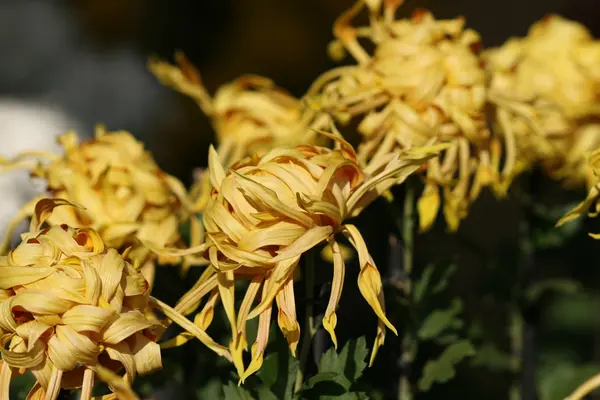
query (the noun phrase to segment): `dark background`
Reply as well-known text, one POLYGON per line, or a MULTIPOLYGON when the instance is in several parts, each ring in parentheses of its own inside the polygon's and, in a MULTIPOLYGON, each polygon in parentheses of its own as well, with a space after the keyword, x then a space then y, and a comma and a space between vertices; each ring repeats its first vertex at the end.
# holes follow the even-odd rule
MULTIPOLYGON (((236 0, 205 1, 193 0, 66 0, 60 1, 0 0, 0 98, 22 101, 42 101, 60 109, 76 121, 89 135, 95 122, 105 122, 110 129, 128 129, 146 143, 163 169, 190 183, 192 168, 206 165, 207 148, 213 137, 209 123, 194 102, 161 86, 145 68, 147 57, 153 55, 171 59, 175 51, 182 50, 201 72, 205 84, 211 93, 220 85, 244 73, 254 73, 267 76, 297 96, 301 96, 316 76, 334 65, 326 56, 326 46, 331 39, 331 27, 334 19, 352 3, 344 0, 236 0)), ((484 193, 457 234, 447 234, 440 219, 434 231, 417 237, 417 264, 451 260, 459 264, 459 271, 453 280, 452 291, 462 297, 469 320, 482 320, 491 337, 501 347, 507 347, 507 312, 497 293, 509 287, 517 261, 511 259, 517 240, 518 225, 526 210, 515 200, 496 201, 489 193, 484 193), (504 266, 490 272, 491 264, 504 266)), ((596 36, 600 36, 600 8, 596 0, 408 0, 400 15, 409 15, 414 8, 430 8, 438 19, 465 15, 468 26, 480 32, 485 46, 498 46, 511 35, 525 35, 531 23, 550 13, 557 13, 584 23, 596 36)), ((572 296, 564 300, 550 299, 533 312, 540 325, 540 356, 552 368, 562 348, 573 363, 600 361, 600 340, 595 338, 594 304, 589 296, 572 296)), ((580 232, 558 249, 542 250, 537 258, 535 277, 572 277, 583 283, 589 293, 596 291, 599 282, 595 257, 597 245, 584 234, 592 224, 586 220, 580 232)), ((464 393, 470 398, 506 399, 510 375, 466 366, 452 384, 433 391, 429 398, 450 398, 464 393)), ((377 203, 359 222, 384 276, 392 274, 387 265, 388 232, 394 230, 377 203), (374 219, 383 223, 368 223, 374 219)), ((535 197, 538 202, 561 206, 583 198, 584 191, 566 193, 554 184, 535 177, 535 197)), ((364 304, 345 304, 343 299, 339 314, 340 330, 350 336, 364 334, 364 326, 374 327, 374 319, 355 324, 356 315, 370 315, 364 304)), ((368 375, 374 385, 383 388, 396 384, 394 360, 384 357, 368 375)), ((382 353, 396 351, 397 347, 390 335, 382 353)), ((345 291, 345 298, 354 299, 352 288, 345 291)), ((0 141, 10 139, 0 131, 0 141)), ((170 290, 175 299, 179 287, 170 290)))

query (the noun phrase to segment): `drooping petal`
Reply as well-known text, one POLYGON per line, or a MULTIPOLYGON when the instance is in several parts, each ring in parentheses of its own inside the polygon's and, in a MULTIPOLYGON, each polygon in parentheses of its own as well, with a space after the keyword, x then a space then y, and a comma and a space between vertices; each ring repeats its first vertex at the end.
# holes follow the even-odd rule
POLYGON ((231 360, 231 356, 229 352, 226 348, 215 343, 209 335, 174 309, 159 300, 154 298, 150 298, 150 302, 158 309, 164 313, 168 317, 184 329, 198 338, 203 343, 217 354, 231 360))
POLYGON ((137 332, 134 337, 134 342, 132 348, 137 372, 141 375, 146 375, 161 369, 162 365, 160 347, 157 343, 151 340, 142 334, 137 332))
POLYGON ((339 244, 334 240, 331 244, 333 255, 333 266, 334 270, 330 298, 322 321, 324 329, 329 333, 335 348, 337 349, 337 339, 335 333, 335 329, 337 322, 336 310, 341 297, 344 282, 345 270, 345 265, 343 256, 341 252, 339 244))
POLYGON ((282 332, 288 343, 289 348, 292 355, 296 356, 296 350, 300 336, 300 327, 296 315, 296 308, 294 296, 293 279, 289 278, 283 286, 282 290, 276 295, 276 299, 278 310, 278 314, 277 318, 278 324, 282 332))
POLYGON ((266 309, 270 309, 274 299, 288 279, 292 276, 296 266, 298 264, 300 257, 286 259, 278 263, 270 274, 265 280, 263 288, 263 295, 260 304, 253 309, 248 316, 248 319, 252 319, 262 314, 266 309))
MULTIPOLYGON (((256 340, 251 349, 252 359, 248 367, 240 378, 240 383, 244 383, 245 379, 259 370, 263 362, 263 357, 268 341, 270 327, 272 307, 268 306, 260 315, 256 340)), ((263 292, 261 302, 265 302, 268 295, 263 286, 263 292)))
POLYGON ((397 330, 386 317, 383 309, 384 305, 381 300, 382 296, 382 284, 380 275, 371 257, 368 252, 365 242, 357 228, 353 225, 348 224, 343 227, 348 234, 351 242, 359 253, 360 267, 361 268, 358 279, 359 290, 365 299, 377 315, 379 319, 385 323, 385 325, 397 335, 397 330))
POLYGON ((113 372, 109 369, 99 365, 98 365, 91 368, 96 374, 98 378, 108 384, 108 385, 115 393, 117 397, 121 400, 139 400, 139 398, 133 391, 129 384, 122 378, 113 372))

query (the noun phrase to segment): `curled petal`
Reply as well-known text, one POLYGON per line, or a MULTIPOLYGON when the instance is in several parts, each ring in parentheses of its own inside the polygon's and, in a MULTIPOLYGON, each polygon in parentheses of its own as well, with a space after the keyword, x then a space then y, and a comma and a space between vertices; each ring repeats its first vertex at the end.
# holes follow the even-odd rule
POLYGON ((2 359, 11 366, 17 368, 33 368, 41 364, 44 360, 44 352, 45 348, 44 344, 39 341, 35 342, 31 349, 23 352, 17 352, 6 349, 7 345, 13 337, 13 334, 4 334, 0 339, 0 351, 2 355, 2 359))
POLYGON ((155 323, 151 321, 143 314, 139 311, 134 310, 115 315, 103 330, 102 337, 104 342, 110 344, 115 344, 129 337, 135 333, 155 325, 155 323))
POLYGON ((162 365, 160 347, 158 344, 140 333, 137 333, 134 338, 134 343, 132 347, 137 372, 141 375, 145 375, 161 369, 162 365))

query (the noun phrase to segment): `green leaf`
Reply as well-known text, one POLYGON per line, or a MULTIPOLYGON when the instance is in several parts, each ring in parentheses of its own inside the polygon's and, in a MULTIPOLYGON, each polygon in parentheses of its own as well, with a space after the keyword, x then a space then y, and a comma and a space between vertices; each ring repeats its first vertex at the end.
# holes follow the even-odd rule
POLYGON ((10 394, 9 398, 14 399, 25 399, 30 390, 34 385, 36 381, 35 377, 31 372, 27 371, 26 373, 15 377, 11 379, 10 390, 10 394))
POLYGON ((366 358, 367 358, 369 351, 367 347, 365 336, 358 339, 348 341, 340 353, 339 357, 341 362, 345 365, 344 370, 344 374, 352 383, 362 376, 364 370, 367 366, 366 358))
POLYGON ((457 268, 456 264, 451 264, 444 269, 442 275, 435 285, 433 286, 432 290, 432 294, 437 294, 442 292, 448 287, 451 278, 455 272, 457 268))
POLYGON ((598 329, 599 325, 597 317, 597 311, 600 306, 600 298, 586 293, 579 293, 568 295, 560 296, 551 303, 544 312, 544 323, 548 326, 557 331, 572 332, 579 332, 579 334, 592 334, 598 329))
POLYGON ((437 294, 443 292, 448 286, 450 282, 450 279, 456 270, 456 265, 452 264, 444 268, 433 265, 428 265, 424 270, 419 280, 414 284, 413 293, 413 301, 417 304, 423 302, 428 291, 432 294, 437 294), (437 279, 436 275, 440 275, 437 279))
POLYGON ((471 361, 471 365, 476 366, 482 366, 486 367, 494 372, 511 371, 516 372, 515 370, 519 362, 519 358, 512 355, 499 349, 492 343, 486 343, 479 347, 478 346, 476 353, 471 361))
POLYGON ((544 293, 550 291, 565 294, 572 294, 577 292, 580 288, 580 284, 574 280, 566 279, 547 279, 531 285, 526 289, 525 296, 526 300, 531 303, 539 300, 544 293))
MULTIPOLYGON (((560 400, 565 398, 571 394, 577 387, 588 379, 600 372, 600 366, 595 364, 590 364, 578 365, 566 362, 560 362, 540 372, 539 383, 540 400, 560 400)), ((597 390, 592 393, 599 393, 597 390)))
POLYGON ((418 383, 418 387, 420 391, 428 391, 434 383, 445 383, 454 377, 456 373, 455 369, 455 365, 460 362, 466 357, 474 355, 475 351, 470 341, 465 339, 454 343, 447 347, 437 360, 429 361, 425 365, 422 376, 418 383))
POLYGON ((333 347, 323 354, 319 363, 318 374, 308 379, 304 384, 302 389, 303 393, 302 398, 335 399, 343 398, 354 399, 359 399, 359 393, 350 392, 353 385, 362 375, 367 365, 366 358, 368 354, 368 350, 365 337, 362 337, 356 340, 351 340, 347 342, 338 355, 333 347))
POLYGON ((262 386, 257 389, 258 400, 280 400, 280 398, 273 393, 269 388, 262 386))
POLYGON ((230 381, 227 385, 223 387, 224 399, 227 400, 252 400, 252 396, 241 387, 234 383, 230 381))
POLYGON ((209 380, 203 387, 196 389, 196 399, 210 399, 219 400, 224 398, 223 388, 220 380, 215 379, 213 380, 209 380))
POLYGON ((335 372, 321 372, 309 378, 303 385, 303 390, 307 390, 312 389, 318 384, 324 382, 334 382, 339 377, 339 373, 335 372))
POLYGON ((263 383, 268 390, 279 399, 284 400, 289 400, 293 398, 293 389, 295 382, 295 378, 299 364, 299 361, 290 354, 286 341, 280 331, 275 332, 275 327, 273 327, 270 336, 271 343, 269 344, 268 355, 264 358, 263 365, 256 375, 263 383))
POLYGON ((439 336, 435 338, 435 343, 446 346, 460 339, 459 335, 454 333, 450 333, 448 334, 444 334, 439 336))
POLYGON ((430 284, 435 270, 435 266, 430 264, 424 269, 422 274, 419 280, 414 283, 413 292, 413 298, 415 303, 420 303, 424 297, 427 290, 430 284))
POLYGON ((418 331, 418 337, 422 340, 430 340, 440 335, 447 329, 456 324, 455 321, 457 316, 462 310, 462 303, 460 299, 456 298, 452 300, 450 308, 443 310, 436 310, 429 314, 418 331))

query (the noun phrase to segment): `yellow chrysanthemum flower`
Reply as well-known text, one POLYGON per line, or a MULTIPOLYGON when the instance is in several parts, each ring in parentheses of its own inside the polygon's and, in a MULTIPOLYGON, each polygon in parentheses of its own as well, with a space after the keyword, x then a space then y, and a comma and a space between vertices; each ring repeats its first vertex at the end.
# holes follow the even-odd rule
MULTIPOLYGON (((429 12, 417 11, 411 19, 395 19, 395 14, 402 1, 359 1, 359 2, 339 18, 334 27, 334 33, 337 39, 330 47, 334 57, 342 58, 344 49, 356 60, 356 65, 342 66, 326 72, 314 83, 306 99, 313 108, 322 110, 343 122, 359 116, 358 132, 363 135, 363 141, 357 152, 361 162, 379 159, 394 151, 400 151, 438 142, 447 142, 451 145, 440 158, 433 158, 428 162, 425 180, 425 189, 418 203, 421 230, 428 229, 434 222, 440 206, 440 187, 444 194, 444 212, 449 228, 454 231, 467 213, 469 203, 478 196, 482 186, 499 181, 500 143, 491 139, 484 113, 486 96, 485 74, 478 57, 480 37, 474 30, 464 29, 464 19, 435 20, 429 12), (362 9, 365 3, 369 8, 370 26, 353 28, 350 22, 362 9), (368 53, 360 43, 364 38, 374 45, 373 55, 368 53)), ((510 167, 503 175, 510 175, 510 167)))
POLYGON ((304 108, 301 102, 274 84, 270 79, 255 75, 246 75, 220 87, 212 98, 201 82, 200 75, 196 68, 181 53, 176 54, 177 66, 161 61, 151 60, 148 67, 159 79, 164 84, 173 88, 195 100, 206 115, 211 118, 218 142, 218 153, 223 163, 228 166, 246 156, 256 153, 263 154, 276 147, 290 147, 300 144, 308 144, 314 142, 316 134, 306 128, 310 125, 316 128, 324 127, 325 120, 314 124, 312 112, 304 108))
POLYGON ((597 104, 600 93, 600 42, 594 40, 585 27, 575 22, 553 15, 533 25, 525 38, 511 38, 501 47, 486 51, 483 55, 491 79, 488 99, 496 106, 495 122, 510 148, 508 158, 520 160, 528 165, 540 162, 551 177, 562 180, 569 185, 595 184, 595 178, 585 162, 584 154, 600 146, 600 124, 596 118, 600 110, 597 104))
POLYGON ((226 348, 217 344, 199 327, 184 317, 181 313, 149 295, 150 285, 139 270, 134 267, 114 249, 107 247, 97 232, 90 228, 74 228, 64 224, 42 229, 42 225, 54 216, 61 206, 78 207, 65 199, 42 199, 36 203, 29 232, 22 235, 22 242, 6 256, 0 258, 0 398, 7 399, 11 377, 29 371, 38 379, 27 399, 56 399, 61 388, 82 388, 81 399, 90 399, 95 377, 106 382, 114 393, 101 398, 108 400, 113 399, 132 400, 138 398, 129 386, 136 375, 149 373, 161 367, 160 346, 155 342, 165 329, 151 312, 154 308, 182 327, 216 353, 231 361, 231 356, 226 348), (117 374, 122 370, 126 371, 123 377, 117 374))
MULTIPOLYGON (((133 245, 128 257, 138 266, 144 266, 144 270, 151 274, 154 255, 138 243, 142 240, 151 242, 158 247, 172 247, 180 243, 179 224, 185 218, 189 218, 190 205, 183 185, 175 178, 161 171, 150 154, 130 133, 122 131, 108 133, 101 127, 97 127, 94 140, 80 142, 75 132, 69 132, 59 137, 59 142, 64 150, 64 156, 51 154, 25 153, 13 160, 0 162, 5 167, 0 171, 18 167, 30 168, 33 177, 43 178, 47 185, 47 191, 52 197, 66 199, 85 208, 63 207, 55 211, 48 222, 52 224, 66 224, 74 228, 90 227, 98 231, 107 246, 122 250, 133 245)), ((5 238, 4 249, 10 238, 10 233, 23 218, 32 214, 36 199, 25 206, 20 214, 16 216, 5 238)), ((160 261, 176 261, 166 259, 160 261)))
POLYGON ((225 170, 212 146, 209 153, 210 197, 203 215, 206 232, 206 243, 198 248, 211 263, 196 285, 178 303, 175 309, 187 315, 197 309, 205 295, 210 295, 203 309, 196 317, 196 323, 205 330, 211 320, 216 301, 222 302, 232 330, 231 353, 242 381, 260 368, 267 343, 273 301, 278 305, 278 323, 289 344, 290 350, 294 353, 301 333, 296 317, 293 284, 294 272, 302 255, 322 242, 330 243, 333 250, 333 276, 332 293, 322 322, 335 344, 336 308, 342 291, 344 272, 344 260, 335 237, 339 233, 346 235, 358 253, 360 268, 358 283, 360 291, 379 318, 377 335, 371 360, 384 340, 385 326, 397 332, 385 315, 380 276, 357 227, 343 222, 348 218, 356 216, 372 201, 393 184, 401 182, 446 146, 440 146, 415 149, 401 154, 389 153, 364 168, 359 167, 353 147, 337 135, 322 133, 336 141, 336 150, 316 146, 304 145, 293 148, 273 150, 261 157, 247 157, 225 170), (246 370, 242 360, 242 353, 246 348, 246 321, 259 316, 258 336, 252 347, 252 361, 246 370), (234 306, 234 281, 245 278, 251 281, 238 312, 234 306), (257 296, 261 303, 251 310, 257 296))
POLYGON ((69 203, 63 200, 44 199, 37 203, 29 232, 22 235, 22 242, 6 256, 0 257, 0 350, 2 357, 0 372, 0 397, 8 399, 10 378, 29 370, 38 380, 27 397, 33 399, 56 399, 61 388, 82 388, 81 399, 90 399, 95 377, 107 382, 119 399, 137 399, 129 385, 136 375, 149 373, 161 368, 161 355, 155 332, 160 326, 150 311, 148 304, 149 285, 142 274, 113 249, 107 249, 99 234, 88 228, 75 228, 64 225, 39 228, 55 206, 69 203), (124 377, 117 375, 124 368, 124 377))

